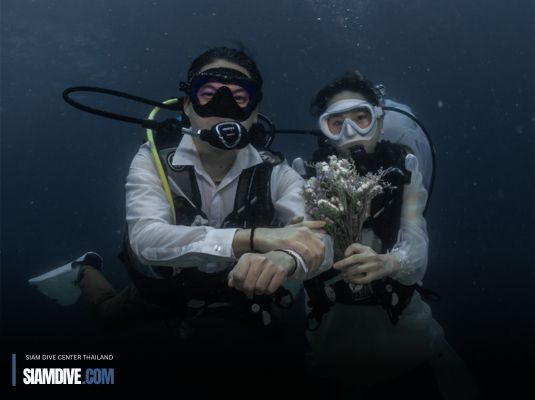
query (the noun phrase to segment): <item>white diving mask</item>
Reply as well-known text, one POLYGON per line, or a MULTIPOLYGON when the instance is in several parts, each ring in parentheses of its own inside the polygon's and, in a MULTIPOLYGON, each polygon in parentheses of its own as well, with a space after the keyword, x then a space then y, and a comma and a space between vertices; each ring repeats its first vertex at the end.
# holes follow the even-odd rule
POLYGON ((336 102, 329 106, 325 112, 319 118, 319 122, 320 128, 324 135, 332 141, 334 145, 338 147, 345 146, 354 142, 356 143, 370 140, 375 137, 378 132, 378 125, 377 120, 383 116, 383 111, 381 107, 372 105, 367 100, 353 99, 344 99, 336 102), (338 116, 344 116, 343 123, 339 120, 329 126, 329 120, 338 116), (366 115, 369 119, 363 127, 358 120, 353 120, 366 115), (340 123, 342 124, 339 129, 340 123))

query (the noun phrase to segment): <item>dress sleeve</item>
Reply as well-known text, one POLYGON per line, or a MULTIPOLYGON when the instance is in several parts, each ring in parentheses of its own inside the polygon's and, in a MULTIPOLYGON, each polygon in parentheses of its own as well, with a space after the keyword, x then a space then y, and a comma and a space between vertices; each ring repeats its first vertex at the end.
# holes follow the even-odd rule
POLYGON ((423 185, 421 173, 418 166, 418 160, 414 155, 408 154, 405 160, 406 169, 411 172, 411 180, 409 184, 405 185, 404 189, 401 214, 401 221, 397 241, 390 253, 399 259, 402 268, 392 277, 406 285, 411 285, 422 280, 427 267, 428 257, 428 245, 429 241, 427 231, 427 226, 423 214, 428 195, 426 190, 423 185))

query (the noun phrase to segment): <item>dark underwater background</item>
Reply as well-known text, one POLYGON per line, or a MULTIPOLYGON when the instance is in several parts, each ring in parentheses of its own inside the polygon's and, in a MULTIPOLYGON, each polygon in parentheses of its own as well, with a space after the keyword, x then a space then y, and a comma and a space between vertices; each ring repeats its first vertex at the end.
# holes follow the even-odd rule
MULTIPOLYGON (((124 185, 130 162, 145 137, 141 127, 92 116, 69 107, 60 97, 64 88, 76 85, 102 86, 160 100, 178 95, 178 85, 194 57, 212 46, 244 44, 257 61, 265 80, 262 110, 280 128, 315 128, 317 122, 307 113, 311 97, 320 87, 344 71, 358 68, 374 81, 386 85, 387 97, 409 105, 429 130, 436 149, 436 182, 427 216, 430 239, 430 260, 424 284, 442 294, 442 302, 432 305, 434 315, 445 330, 447 338, 477 378, 486 398, 527 389, 533 393, 534 363, 534 123, 534 6, 531 0, 510 1, 340 0, 219 1, 133 0, 1 0, 1 16, 1 323, 2 365, 9 365, 10 353, 69 353, 139 354, 138 359, 152 365, 161 354, 179 344, 163 325, 105 336, 101 334, 84 304, 62 309, 27 285, 26 280, 92 250, 105 258, 105 273, 118 289, 129 280, 117 257, 124 229, 124 185)), ((288 159, 310 155, 316 143, 311 137, 277 136, 273 148, 283 151, 288 159)), ((99 96, 88 97, 93 105, 145 117, 150 108, 99 96)), ((296 309, 296 346, 303 346, 301 310, 296 309)), ((214 347, 221 337, 214 334, 214 347)))

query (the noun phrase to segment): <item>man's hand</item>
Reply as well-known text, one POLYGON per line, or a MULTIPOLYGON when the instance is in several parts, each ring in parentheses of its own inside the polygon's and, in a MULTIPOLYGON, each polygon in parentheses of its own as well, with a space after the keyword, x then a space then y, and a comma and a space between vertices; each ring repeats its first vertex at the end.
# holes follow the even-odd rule
POLYGON ((272 251, 264 254, 252 253, 247 253, 241 256, 236 265, 229 274, 229 278, 228 282, 229 286, 243 292, 249 296, 255 295, 272 294, 279 288, 289 275, 293 273, 296 267, 294 258, 286 253, 279 251, 272 251))
MULTIPOLYGON (((319 237, 318 238, 312 229, 305 226, 299 227, 271 228, 256 228, 254 236, 254 243, 255 249, 263 253, 278 249, 292 249, 302 256, 306 264, 311 272, 317 271, 325 255, 325 246, 319 237)), ((315 229, 322 229, 326 222, 321 221, 313 221, 308 223, 315 229)))
POLYGON ((346 250, 344 254, 345 258, 334 264, 333 269, 342 270, 342 274, 345 280, 354 284, 367 284, 384 277, 394 275, 400 270, 401 266, 399 261, 395 256, 388 254, 378 254, 371 248, 358 243, 352 243, 346 250))

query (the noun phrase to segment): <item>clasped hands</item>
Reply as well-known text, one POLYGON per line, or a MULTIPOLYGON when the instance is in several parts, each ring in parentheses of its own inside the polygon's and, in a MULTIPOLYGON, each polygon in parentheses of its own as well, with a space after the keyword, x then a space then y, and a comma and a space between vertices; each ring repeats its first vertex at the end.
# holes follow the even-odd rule
POLYGON ((311 273, 317 271, 320 266, 325 254, 325 246, 316 233, 321 232, 325 224, 325 221, 304 221, 300 218, 292 220, 290 225, 282 228, 257 228, 254 233, 254 247, 259 253, 244 253, 229 274, 228 285, 241 291, 250 296, 254 295, 273 294, 288 277, 292 275, 300 268, 295 257, 283 250, 291 250, 300 256, 311 273))

